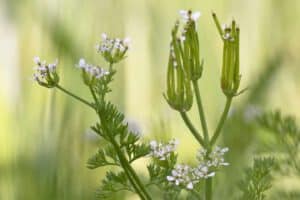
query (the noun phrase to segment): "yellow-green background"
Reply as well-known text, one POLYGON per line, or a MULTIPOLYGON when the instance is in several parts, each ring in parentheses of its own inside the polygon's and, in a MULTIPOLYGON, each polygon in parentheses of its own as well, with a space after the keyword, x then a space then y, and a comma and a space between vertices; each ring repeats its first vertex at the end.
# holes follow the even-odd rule
MULTIPOLYGON (((222 46, 211 16, 212 9, 217 13, 222 22, 229 23, 234 17, 241 28, 241 67, 242 79, 241 88, 249 87, 250 91, 234 100, 234 109, 243 111, 242 106, 246 107, 253 103, 259 105, 265 110, 280 109, 287 113, 299 116, 300 83, 299 79, 300 73, 300 1, 292 0, 132 0, 0 0, 0 7, 0 199, 6 200, 33 199, 93 199, 95 190, 99 184, 105 169, 90 170, 86 168, 86 160, 94 153, 101 142, 88 128, 97 120, 94 113, 87 108, 57 91, 42 88, 32 81, 33 65, 32 58, 37 55, 50 62, 59 59, 59 73, 61 77, 61 84, 75 93, 90 99, 88 91, 81 82, 79 72, 74 66, 81 57, 105 67, 100 55, 95 52, 95 44, 100 40, 102 31, 116 37, 131 36, 132 44, 127 59, 118 66, 118 74, 113 85, 113 92, 110 97, 126 115, 129 122, 141 131, 145 138, 166 138, 176 137, 180 139, 180 162, 194 162, 194 157, 197 147, 196 143, 182 124, 177 113, 169 108, 162 96, 165 86, 165 76, 170 32, 175 20, 179 18, 178 10, 183 9, 201 10, 202 15, 198 23, 201 46, 201 55, 205 62, 203 79, 199 82, 210 129, 214 128, 224 104, 224 97, 219 86, 222 46), (251 91, 257 83, 264 84, 265 80, 267 85, 260 96, 251 91), (270 69, 266 80, 261 76, 269 65, 279 66, 270 69)), ((247 149, 240 160, 239 153, 232 154, 238 157, 235 167, 241 170, 243 165, 248 165, 256 148, 253 141, 260 136, 257 129, 248 130, 246 126, 237 125, 239 133, 223 142, 233 150, 247 149)), ((143 163, 137 163, 136 167, 140 173, 144 173, 143 163)), ((289 178, 287 190, 297 186, 289 178)), ((191 111, 194 122, 198 120, 196 112, 191 111)), ((226 135, 230 136, 230 129, 226 129, 226 135)), ((220 190, 221 195, 229 192, 220 190)))

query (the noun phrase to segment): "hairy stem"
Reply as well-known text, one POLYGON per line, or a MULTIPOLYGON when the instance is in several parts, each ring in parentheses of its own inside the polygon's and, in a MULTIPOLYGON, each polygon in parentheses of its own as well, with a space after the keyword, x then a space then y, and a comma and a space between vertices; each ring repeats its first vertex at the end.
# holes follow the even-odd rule
POLYGON ((209 138, 207 125, 205 117, 204 110, 202 104, 200 93, 200 92, 197 81, 192 81, 193 83, 193 85, 196 97, 197 105, 200 119, 203 132, 204 136, 204 140, 207 146, 209 143, 209 138))
POLYGON ((180 112, 182 118, 186 125, 189 129, 190 131, 199 143, 200 145, 205 146, 206 146, 204 141, 201 136, 193 125, 192 123, 185 112, 180 112))
POLYGON ((232 98, 233 97, 227 97, 227 99, 224 110, 219 121, 216 129, 212 138, 210 142, 210 144, 212 147, 215 143, 220 134, 223 127, 226 119, 229 112, 230 106, 231 106, 232 98))
POLYGON ((63 92, 68 95, 81 102, 82 103, 83 103, 88 106, 94 109, 94 107, 91 103, 84 99, 74 94, 66 89, 59 85, 56 85, 55 87, 63 92))

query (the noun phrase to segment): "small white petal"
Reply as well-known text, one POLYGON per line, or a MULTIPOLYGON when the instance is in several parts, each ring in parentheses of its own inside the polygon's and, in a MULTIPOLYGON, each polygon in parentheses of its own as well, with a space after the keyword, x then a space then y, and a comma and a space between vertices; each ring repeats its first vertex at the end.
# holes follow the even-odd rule
POLYGON ((107 38, 107 34, 106 33, 102 33, 101 36, 103 40, 106 40, 107 38))
POLYGON ((34 63, 39 64, 41 63, 39 62, 41 62, 39 57, 37 56, 36 55, 33 59, 34 63))
POLYGON ((191 182, 187 185, 187 189, 188 189, 192 190, 193 188, 193 183, 191 182))
POLYGON ((181 16, 184 16, 188 14, 188 11, 186 10, 180 10, 179 13, 181 16))
POLYGON ((157 142, 153 140, 150 142, 150 146, 153 148, 155 148, 157 146, 157 142))
POLYGON ((215 172, 211 172, 211 173, 207 175, 207 177, 211 177, 215 176, 215 172))
POLYGON ((181 36, 180 39, 182 42, 186 40, 186 37, 185 36, 181 36))
POLYGON ((131 44, 131 38, 127 37, 123 40, 124 45, 127 47, 129 47, 131 44))
POLYGON ((174 181, 176 179, 172 176, 167 176, 167 180, 170 181, 174 181))
POLYGON ((86 64, 85 59, 81 58, 79 61, 78 67, 79 66, 81 68, 85 68, 86 66, 86 64))
POLYGON ((201 15, 201 13, 199 12, 194 12, 191 17, 194 21, 197 21, 201 15))

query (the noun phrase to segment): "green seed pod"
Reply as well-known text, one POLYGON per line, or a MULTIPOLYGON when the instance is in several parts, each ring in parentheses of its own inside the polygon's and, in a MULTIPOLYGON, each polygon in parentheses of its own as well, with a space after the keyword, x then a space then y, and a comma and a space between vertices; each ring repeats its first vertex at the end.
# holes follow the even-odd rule
POLYGON ((172 31, 172 39, 171 44, 168 64, 167 81, 167 91, 164 95, 168 103, 172 108, 181 112, 189 111, 192 106, 193 102, 193 94, 191 86, 191 81, 189 73, 189 69, 186 64, 188 61, 183 55, 183 49, 180 41, 176 36, 178 29, 178 23, 176 23, 172 31))
POLYGON ((221 37, 223 41, 223 60, 222 64, 221 83, 221 87, 223 91, 224 94, 228 97, 232 97, 236 95, 237 95, 240 83, 241 76, 239 73, 239 37, 240 31, 236 24, 234 20, 232 22, 231 27, 225 28, 226 29, 221 29, 220 24, 215 14, 213 12, 213 17, 221 37))
POLYGON ((195 21, 191 20, 189 20, 186 24, 184 30, 184 36, 183 47, 184 45, 183 52, 184 64, 184 68, 186 72, 191 79, 195 81, 201 78, 203 69, 203 66, 200 61, 200 52, 198 35, 197 33, 195 21))

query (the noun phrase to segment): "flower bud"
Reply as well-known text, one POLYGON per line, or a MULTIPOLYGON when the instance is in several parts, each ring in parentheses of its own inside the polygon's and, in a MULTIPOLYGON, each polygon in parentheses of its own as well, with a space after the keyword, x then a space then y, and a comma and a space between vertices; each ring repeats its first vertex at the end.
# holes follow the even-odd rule
POLYGON ((223 45, 223 58, 221 78, 221 87, 223 91, 224 94, 228 97, 232 97, 238 94, 238 90, 240 83, 241 76, 239 72, 239 37, 240 31, 236 24, 234 20, 232 22, 231 27, 227 27, 223 30, 221 27, 219 22, 215 14, 213 12, 213 17, 224 44, 223 45))
POLYGON ((46 61, 41 62, 40 58, 38 57, 34 57, 34 61, 37 66, 35 68, 36 72, 33 75, 34 80, 38 82, 40 85, 48 88, 52 88, 56 86, 59 82, 59 77, 57 73, 56 74, 56 69, 58 62, 57 58, 54 63, 50 64, 47 64, 46 61))
POLYGON ((167 77, 167 91, 164 95, 168 103, 172 108, 181 112, 187 111, 192 107, 193 101, 193 95, 191 85, 191 81, 190 77, 189 72, 184 64, 184 60, 181 43, 179 39, 178 39, 176 35, 178 30, 178 23, 176 23, 172 31, 172 38, 169 57, 167 77))

